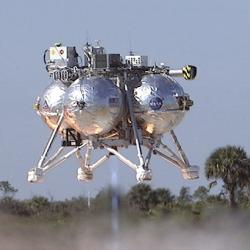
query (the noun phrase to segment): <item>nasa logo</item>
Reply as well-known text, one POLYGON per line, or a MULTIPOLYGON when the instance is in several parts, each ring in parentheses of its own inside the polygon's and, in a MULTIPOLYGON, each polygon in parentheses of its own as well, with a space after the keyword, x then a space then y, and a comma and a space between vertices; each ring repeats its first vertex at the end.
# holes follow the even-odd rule
POLYGON ((150 106, 152 110, 159 110, 162 106, 163 103, 161 98, 157 97, 155 97, 151 99, 149 103, 149 107, 150 106))

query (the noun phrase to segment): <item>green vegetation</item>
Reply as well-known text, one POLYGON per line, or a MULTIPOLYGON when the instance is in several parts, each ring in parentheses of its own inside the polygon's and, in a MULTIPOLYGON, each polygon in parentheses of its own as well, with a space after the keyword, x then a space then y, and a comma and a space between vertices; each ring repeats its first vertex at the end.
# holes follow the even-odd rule
POLYGON ((230 207, 237 207, 237 200, 239 197, 239 193, 245 192, 243 191, 249 188, 250 180, 250 160, 247 155, 244 149, 240 147, 232 146, 225 146, 227 147, 220 148, 214 151, 207 160, 205 164, 205 174, 208 179, 220 179, 223 181, 225 190, 229 193, 230 207), (236 196, 238 192, 238 197, 236 196))
MULTIPOLYGON (((173 195, 169 189, 162 188, 152 189, 148 184, 137 184, 126 194, 119 194, 120 213, 123 217, 127 217, 133 219, 139 215, 139 218, 149 217, 156 218, 161 218, 165 216, 181 216, 190 215, 192 219, 199 219, 207 216, 208 210, 215 213, 220 210, 230 210, 230 201, 225 193, 216 195, 209 194, 209 189, 204 186, 198 187, 192 195, 188 187, 182 187, 178 195, 173 195)), ((35 196, 31 199, 27 200, 19 200, 9 196, 2 197, 0 201, 0 211, 4 214, 45 221, 63 222, 80 216, 81 218, 105 214, 109 214, 112 210, 111 206, 112 192, 111 188, 107 188, 99 193, 96 197, 92 198, 90 206, 88 206, 88 199, 84 197, 73 198, 69 200, 61 201, 54 201, 41 196, 35 196)), ((250 204, 249 193, 236 193, 238 209, 243 209, 250 212, 250 204)))
POLYGON ((191 194, 189 187, 182 187, 178 195, 174 195, 169 189, 165 188, 152 189, 150 185, 146 184, 138 184, 132 187, 127 194, 119 192, 110 188, 105 189, 98 193, 96 197, 92 197, 89 205, 87 197, 83 197, 73 198, 69 200, 59 201, 49 200, 47 197, 35 196, 31 199, 25 200, 19 200, 14 198, 17 191, 8 181, 0 181, 0 188, 1 195, 0 204, 0 209, 1 213, 29 220, 51 221, 56 223, 60 223, 80 217, 83 218, 95 217, 103 214, 110 214, 112 210, 111 201, 115 191, 119 198, 120 216, 134 222, 139 219, 147 218, 156 219, 161 219, 165 217, 170 216, 198 221, 218 212, 219 211, 227 211, 238 209, 238 211, 243 210, 250 213, 250 161, 246 153, 243 148, 232 146, 227 146, 215 150, 208 158, 205 164, 205 174, 208 180, 214 181, 205 186, 200 186, 191 194), (222 187, 219 194, 215 194, 211 191, 218 180, 222 181, 222 187))

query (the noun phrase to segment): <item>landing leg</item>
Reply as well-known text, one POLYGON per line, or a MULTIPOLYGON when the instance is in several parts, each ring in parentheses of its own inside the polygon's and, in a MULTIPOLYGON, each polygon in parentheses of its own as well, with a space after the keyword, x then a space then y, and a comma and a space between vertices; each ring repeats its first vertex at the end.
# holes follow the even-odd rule
POLYGON ((32 169, 28 172, 28 181, 31 182, 42 182, 44 174, 51 169, 56 167, 61 164, 70 157, 86 145, 86 143, 85 143, 80 146, 73 149, 67 153, 66 153, 62 155, 64 148, 60 148, 49 160, 40 167, 36 167, 32 169))
POLYGON ((47 144, 41 157, 37 167, 40 168, 43 166, 44 161, 45 161, 50 149, 59 130, 63 121, 64 116, 64 112, 62 112, 62 114, 60 116, 56 127, 53 131, 49 139, 47 144))
POLYGON ((82 148, 88 143, 86 141, 84 144, 84 142, 80 145, 79 145, 70 151, 63 154, 65 147, 63 147, 59 148, 57 152, 51 157, 46 161, 48 155, 52 145, 61 126, 63 121, 64 115, 63 111, 60 116, 56 127, 52 132, 47 144, 36 167, 32 169, 28 172, 28 181, 31 182, 42 182, 44 174, 51 169, 59 165, 82 148))
POLYGON ((42 182, 43 178, 43 166, 48 154, 51 147, 58 132, 63 121, 64 116, 64 112, 63 111, 59 118, 56 128, 53 130, 45 148, 38 163, 37 167, 28 172, 28 181, 31 182, 42 182))
POLYGON ((100 158, 100 159, 93 164, 90 164, 93 147, 90 141, 89 140, 87 147, 85 157, 82 157, 79 149, 76 153, 76 157, 79 159, 80 163, 80 167, 78 169, 78 173, 77 177, 78 181, 89 181, 93 179, 93 170, 99 166, 107 160, 108 160, 111 154, 109 153, 100 158))
POLYGON ((182 175, 184 179, 190 180, 199 178, 199 167, 194 165, 192 167, 190 164, 187 157, 180 144, 173 130, 171 130, 170 133, 173 140, 176 146, 181 158, 184 163, 184 168, 182 168, 182 175))
MULTIPOLYGON (((176 153, 167 146, 160 141, 160 144, 156 147, 154 147, 153 152, 161 157, 165 160, 169 162, 173 165, 180 169, 183 177, 184 179, 189 180, 195 179, 199 178, 199 167, 195 166, 191 166, 186 155, 183 150, 173 130, 172 131, 171 129, 170 134, 177 149, 178 154, 176 153)), ((148 148, 152 148, 149 145, 148 148)))

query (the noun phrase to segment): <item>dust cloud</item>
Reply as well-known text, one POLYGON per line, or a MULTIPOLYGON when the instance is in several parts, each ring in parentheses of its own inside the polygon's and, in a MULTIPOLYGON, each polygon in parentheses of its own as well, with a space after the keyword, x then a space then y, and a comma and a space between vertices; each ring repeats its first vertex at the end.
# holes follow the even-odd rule
POLYGON ((0 250, 83 250, 87 249, 94 250, 135 250, 139 249, 148 250, 211 250, 250 250, 250 219, 249 215, 236 213, 218 213, 217 215, 211 216, 201 222, 187 219, 186 221, 181 220, 177 217, 173 218, 170 217, 160 221, 154 220, 151 218, 143 219, 143 222, 130 222, 126 219, 120 218, 119 228, 116 232, 112 232, 111 223, 109 216, 92 217, 86 220, 75 219, 60 223, 42 222, 16 218, 4 215, 0 215, 0 250))

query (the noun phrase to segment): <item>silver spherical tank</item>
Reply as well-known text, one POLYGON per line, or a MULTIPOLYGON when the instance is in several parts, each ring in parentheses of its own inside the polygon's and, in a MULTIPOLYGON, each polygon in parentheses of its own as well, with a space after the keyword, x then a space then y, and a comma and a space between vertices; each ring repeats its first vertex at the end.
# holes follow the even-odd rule
MULTIPOLYGON (((62 82, 58 80, 59 81, 55 81, 48 86, 45 91, 40 101, 39 112, 41 116, 45 122, 51 129, 55 129, 56 126, 60 115, 63 109, 64 101, 65 94, 67 89, 67 85, 62 82)), ((64 128, 68 126, 64 123, 63 123, 60 130, 64 129, 64 128)))
POLYGON ((123 98, 121 90, 110 80, 105 78, 99 77, 90 77, 76 80, 69 88, 66 95, 65 100, 65 118, 67 123, 76 130, 86 136, 93 135, 101 135, 107 133, 113 129, 117 124, 120 120, 123 112, 123 98))
POLYGON ((178 100, 178 97, 187 96, 184 92, 182 87, 172 78, 168 76, 157 74, 153 74, 144 76, 141 81, 141 86, 134 90, 135 104, 135 113, 138 123, 147 133, 154 134, 162 134, 168 132, 180 123, 184 116, 185 111, 181 110, 178 100))

